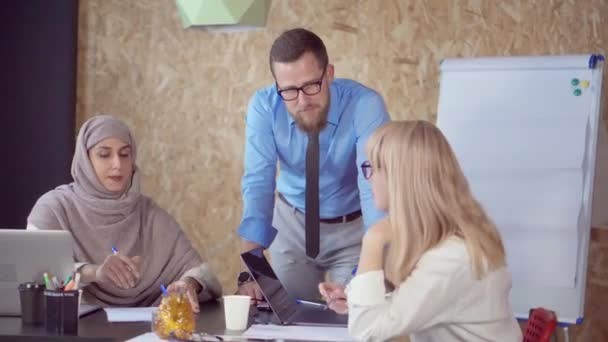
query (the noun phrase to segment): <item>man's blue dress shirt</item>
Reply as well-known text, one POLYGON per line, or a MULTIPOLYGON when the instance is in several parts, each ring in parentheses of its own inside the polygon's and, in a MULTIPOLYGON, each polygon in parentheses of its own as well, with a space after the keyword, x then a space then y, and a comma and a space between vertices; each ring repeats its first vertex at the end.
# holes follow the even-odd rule
MULTIPOLYGON (((239 235, 249 241, 257 243, 267 248, 271 243, 277 232, 272 226, 275 187, 289 203, 305 212, 305 164, 308 135, 299 129, 273 85, 257 91, 250 101, 246 119, 246 140, 242 189, 244 212, 238 231, 239 235), (275 183, 278 160, 280 171, 275 183)), ((330 106, 326 127, 320 132, 319 176, 320 218, 334 218, 362 209, 365 229, 385 215, 375 207, 370 186, 362 174, 359 166, 366 160, 365 145, 371 133, 384 123, 390 120, 383 98, 376 92, 354 81, 346 79, 335 79, 330 86, 330 106)))

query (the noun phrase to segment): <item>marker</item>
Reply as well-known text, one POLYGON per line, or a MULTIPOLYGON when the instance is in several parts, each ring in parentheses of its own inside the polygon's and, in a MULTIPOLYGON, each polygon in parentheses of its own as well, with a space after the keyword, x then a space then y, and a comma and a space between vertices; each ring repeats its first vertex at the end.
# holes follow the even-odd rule
POLYGON ((49 290, 54 290, 54 288, 49 279, 48 274, 49 273, 45 272, 43 273, 43 277, 46 289, 49 290))
POLYGON ((589 62, 589 67, 590 69, 594 69, 596 65, 597 60, 597 56, 594 54, 593 53, 590 57, 589 62))
POLYGON ((112 253, 113 254, 115 255, 118 254, 118 251, 116 247, 114 246, 111 247, 112 253))
POLYGON ((302 304, 309 305, 321 308, 321 309, 326 310, 328 309, 328 306, 324 304, 309 301, 303 300, 299 300, 299 299, 295 301, 298 304, 302 304))
POLYGON ((161 284, 160 287, 163 294, 163 295, 168 296, 169 294, 167 290, 163 284, 161 284))
POLYGON ((595 69, 597 61, 604 61, 605 59, 603 55, 599 54, 592 54, 590 57, 589 61, 589 65, 588 65, 590 69, 595 69))
POLYGON ((70 273, 65 279, 63 283, 65 287, 66 285, 67 287, 67 284, 72 280, 72 276, 70 273))
POLYGON ((65 286, 64 291, 69 291, 73 290, 75 282, 74 280, 70 280, 70 282, 65 286))
POLYGON ((352 271, 351 274, 353 276, 355 276, 357 272, 358 266, 355 266, 352 271))
POLYGON ((60 285, 58 280, 56 276, 52 276, 51 281, 54 287, 54 289, 59 289, 60 287, 60 285))

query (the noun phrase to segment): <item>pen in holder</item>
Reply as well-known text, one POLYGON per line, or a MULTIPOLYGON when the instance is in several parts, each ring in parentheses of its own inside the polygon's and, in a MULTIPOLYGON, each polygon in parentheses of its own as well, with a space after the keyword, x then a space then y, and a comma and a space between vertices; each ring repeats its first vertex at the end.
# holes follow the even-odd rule
POLYGON ((64 334, 78 334, 79 307, 79 290, 68 291, 46 290, 44 292, 46 307, 46 331, 51 333, 64 334))

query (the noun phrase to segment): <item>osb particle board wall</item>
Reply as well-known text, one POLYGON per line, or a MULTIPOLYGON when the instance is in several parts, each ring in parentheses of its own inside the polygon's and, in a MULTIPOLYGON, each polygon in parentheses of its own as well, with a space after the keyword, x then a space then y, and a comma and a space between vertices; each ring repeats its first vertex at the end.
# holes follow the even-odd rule
MULTIPOLYGON (((241 216, 240 186, 244 140, 244 116, 247 103, 254 90, 272 82, 267 63, 268 51, 273 39, 285 29, 300 26, 312 29, 324 39, 338 77, 353 78, 379 91, 385 98, 393 119, 422 118, 434 120, 438 93, 438 63, 442 58, 468 56, 560 54, 604 52, 608 41, 608 3, 602 0, 524 1, 455 0, 417 1, 334 0, 326 1, 276 0, 272 2, 267 26, 263 31, 232 33, 209 33, 199 30, 182 28, 174 1, 165 0, 80 0, 77 121, 79 125, 96 112, 111 113, 124 119, 133 129, 139 144, 139 165, 143 171, 143 189, 178 219, 199 251, 207 255, 228 291, 234 291, 234 279, 238 269, 236 228, 241 216)), ((605 282, 590 282, 605 290, 605 282)))

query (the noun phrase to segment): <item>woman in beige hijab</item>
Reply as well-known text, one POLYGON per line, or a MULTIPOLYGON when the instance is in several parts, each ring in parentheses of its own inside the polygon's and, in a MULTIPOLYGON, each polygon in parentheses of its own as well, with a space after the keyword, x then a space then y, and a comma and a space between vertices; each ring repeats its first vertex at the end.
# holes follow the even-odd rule
POLYGON ((57 188, 43 195, 34 206, 28 218, 28 229, 60 229, 70 231, 74 239, 74 260, 83 265, 78 268, 85 286, 85 300, 107 306, 146 306, 157 305, 161 297, 160 284, 168 286, 169 291, 182 289, 187 292, 194 310, 199 311, 199 302, 219 297, 221 293, 221 286, 209 266, 194 249, 174 218, 145 195, 140 193, 140 173, 136 165, 136 145, 129 129, 124 122, 107 115, 97 115, 85 122, 78 135, 71 171, 74 182, 57 188))

